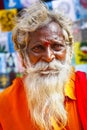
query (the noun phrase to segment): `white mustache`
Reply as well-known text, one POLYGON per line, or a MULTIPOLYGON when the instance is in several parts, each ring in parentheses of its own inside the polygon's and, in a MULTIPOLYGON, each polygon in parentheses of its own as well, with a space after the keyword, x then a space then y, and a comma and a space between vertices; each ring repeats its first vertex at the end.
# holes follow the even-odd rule
POLYGON ((65 63, 61 63, 61 62, 57 60, 53 60, 52 62, 48 63, 44 62, 40 62, 35 65, 31 66, 32 67, 27 67, 27 72, 30 73, 43 73, 41 72, 45 73, 43 72, 48 71, 50 72, 54 71, 58 72, 59 71, 63 68, 65 67, 65 63))

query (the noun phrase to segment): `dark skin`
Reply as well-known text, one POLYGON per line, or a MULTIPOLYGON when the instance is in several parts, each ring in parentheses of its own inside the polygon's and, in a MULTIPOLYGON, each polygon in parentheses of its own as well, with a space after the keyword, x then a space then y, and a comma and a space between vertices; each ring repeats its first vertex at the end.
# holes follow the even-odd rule
POLYGON ((61 27, 55 22, 53 21, 51 22, 47 25, 43 27, 38 29, 34 32, 33 31, 30 35, 31 39, 29 43, 28 51, 28 55, 31 63, 33 65, 37 64, 39 62, 45 62, 49 63, 54 59, 56 59, 62 62, 65 61, 66 55, 66 47, 65 42, 62 31, 61 27))

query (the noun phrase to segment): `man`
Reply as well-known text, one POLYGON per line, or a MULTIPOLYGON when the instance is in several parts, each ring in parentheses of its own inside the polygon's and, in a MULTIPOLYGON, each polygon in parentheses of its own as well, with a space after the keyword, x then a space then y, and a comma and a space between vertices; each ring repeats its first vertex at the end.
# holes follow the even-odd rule
POLYGON ((12 37, 14 42, 15 48, 18 51, 22 61, 22 63, 25 68, 25 74, 22 79, 18 78, 14 80, 13 84, 0 94, 0 130, 83 130, 87 130, 86 119, 85 115, 86 111, 84 108, 85 104, 82 101, 87 98, 85 97, 86 81, 86 77, 85 73, 79 72, 75 72, 71 65, 72 51, 73 39, 71 31, 71 21, 66 17, 60 13, 58 13, 48 10, 46 6, 42 3, 37 3, 30 6, 29 9, 25 9, 22 13, 18 18, 16 22, 15 28, 13 29, 13 33, 12 37), (84 88, 83 90, 80 88, 84 88), (81 91, 83 92, 81 95, 81 91))

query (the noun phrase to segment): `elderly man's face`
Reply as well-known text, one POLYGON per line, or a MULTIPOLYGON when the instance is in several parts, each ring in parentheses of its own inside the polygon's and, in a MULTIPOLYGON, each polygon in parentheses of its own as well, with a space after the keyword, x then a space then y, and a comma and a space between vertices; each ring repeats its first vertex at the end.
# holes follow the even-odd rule
POLYGON ((29 45, 28 52, 28 54, 31 64, 35 65, 36 64, 39 62, 45 62, 49 63, 50 62, 54 59, 56 59, 62 62, 63 61, 65 60, 66 56, 66 48, 65 41, 64 39, 62 30, 60 26, 55 22, 50 22, 48 25, 39 29, 34 32, 33 32, 30 34, 31 38, 29 45))

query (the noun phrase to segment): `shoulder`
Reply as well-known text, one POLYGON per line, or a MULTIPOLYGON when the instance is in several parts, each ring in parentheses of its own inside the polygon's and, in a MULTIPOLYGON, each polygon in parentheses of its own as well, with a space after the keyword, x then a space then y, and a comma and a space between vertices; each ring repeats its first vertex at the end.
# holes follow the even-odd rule
POLYGON ((20 86, 23 86, 23 83, 21 78, 17 78, 13 81, 12 85, 9 86, 0 92, 0 99, 6 96, 6 97, 9 96, 9 95, 15 93, 13 92, 18 90, 20 86))
POLYGON ((76 75, 81 76, 85 76, 86 78, 86 73, 81 71, 76 71, 76 73, 75 71, 76 75))
MULTIPOLYGON (((75 72, 76 77, 75 75, 75 85, 77 96, 79 93, 79 95, 83 94, 83 95, 87 95, 86 93, 87 89, 87 76, 85 72, 84 72, 79 71, 75 72)), ((87 96, 86 96, 86 97, 87 97, 87 96)))
POLYGON ((23 86, 23 82, 21 78, 16 78, 13 82, 13 84, 5 89, 1 92, 0 93, 0 111, 1 109, 1 108, 6 107, 7 104, 7 106, 13 102, 14 98, 18 97, 17 96, 17 94, 19 94, 21 90, 22 92, 23 86))
POLYGON ((87 74, 84 72, 80 71, 76 71, 75 73, 76 77, 76 82, 78 79, 79 82, 86 81, 87 81, 87 74))
POLYGON ((25 107, 26 100, 23 81, 21 78, 16 78, 13 82, 13 84, 4 90, 0 93, 0 122, 2 125, 10 123, 10 120, 14 120, 14 122, 16 118, 17 119, 16 117, 20 115, 18 115, 18 110, 21 111, 23 111, 20 109, 24 109, 26 109, 22 107, 22 108, 20 107, 23 106, 25 107))

